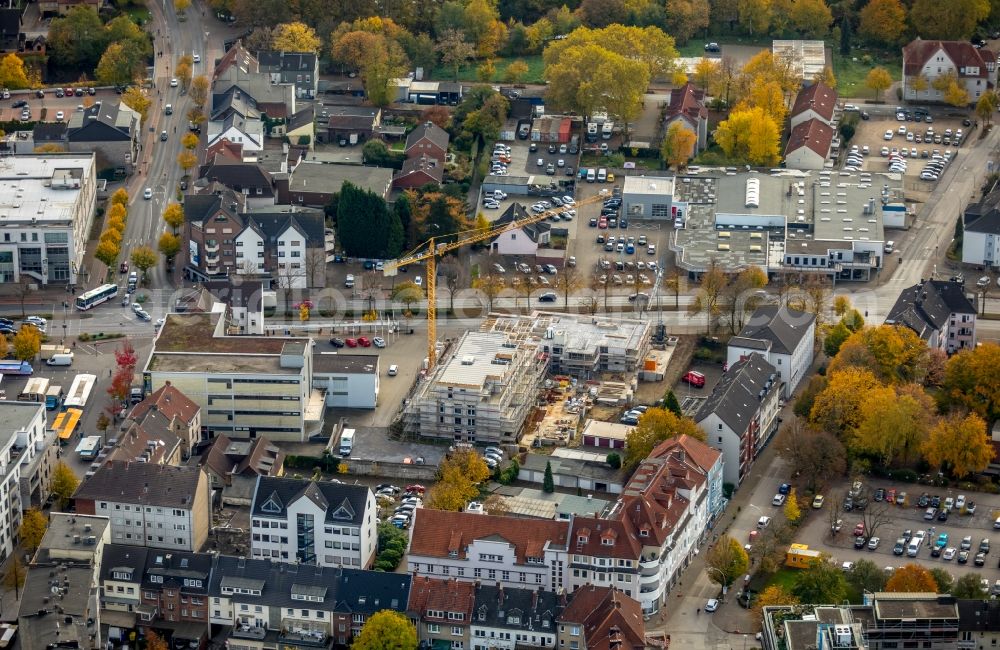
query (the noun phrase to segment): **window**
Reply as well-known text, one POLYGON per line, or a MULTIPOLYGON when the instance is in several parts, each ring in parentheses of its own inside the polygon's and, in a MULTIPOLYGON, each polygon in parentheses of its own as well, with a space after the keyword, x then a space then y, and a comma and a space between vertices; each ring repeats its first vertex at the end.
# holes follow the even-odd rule
POLYGON ((439 633, 440 631, 440 626, 437 624, 433 624, 429 623, 428 625, 427 623, 427 629, 428 633, 433 634, 439 633))
POLYGON ((454 636, 461 636, 463 633, 463 628, 459 626, 452 626, 451 630, 451 634, 454 636))

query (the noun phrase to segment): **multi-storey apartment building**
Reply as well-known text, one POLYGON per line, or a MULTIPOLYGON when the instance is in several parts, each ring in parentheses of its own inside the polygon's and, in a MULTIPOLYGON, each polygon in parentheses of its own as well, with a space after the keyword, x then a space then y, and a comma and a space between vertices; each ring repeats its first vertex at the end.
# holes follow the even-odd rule
POLYGON ((369 487, 280 477, 258 476, 251 509, 251 547, 253 557, 320 565, 368 568, 373 562, 377 546, 377 504, 369 487))
POLYGON ((47 429, 44 403, 30 402, 0 401, 0 418, 15 434, 15 439, 11 454, 11 458, 19 463, 20 499, 22 510, 32 505, 39 506, 48 498, 52 470, 56 458, 55 431, 47 429))
POLYGON ((137 462, 111 461, 101 467, 78 487, 73 497, 78 513, 108 517, 111 523, 111 538, 113 543, 173 550, 197 551, 206 543, 211 520, 211 506, 207 475, 199 468, 137 462))
POLYGON ((488 584, 499 584, 505 587, 539 588, 556 590, 563 586, 563 574, 570 523, 566 521, 551 521, 422 509, 417 509, 412 527, 411 544, 407 558, 409 572, 414 575, 468 581, 481 580, 488 584))

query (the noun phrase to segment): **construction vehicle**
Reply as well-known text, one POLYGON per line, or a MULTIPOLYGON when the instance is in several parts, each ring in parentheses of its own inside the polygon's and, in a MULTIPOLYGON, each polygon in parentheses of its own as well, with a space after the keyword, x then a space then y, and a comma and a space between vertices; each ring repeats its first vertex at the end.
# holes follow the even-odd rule
POLYGON ((567 209, 574 209, 609 198, 611 193, 603 189, 599 194, 576 202, 571 206, 558 207, 534 214, 527 214, 523 217, 485 230, 474 229, 430 238, 399 259, 385 262, 383 272, 385 276, 395 276, 400 268, 421 262, 425 262, 426 270, 427 322, 428 323, 427 360, 426 368, 429 373, 436 364, 437 357, 436 340, 436 259, 448 253, 479 242, 493 239, 506 232, 516 230, 526 225, 537 223, 567 209))

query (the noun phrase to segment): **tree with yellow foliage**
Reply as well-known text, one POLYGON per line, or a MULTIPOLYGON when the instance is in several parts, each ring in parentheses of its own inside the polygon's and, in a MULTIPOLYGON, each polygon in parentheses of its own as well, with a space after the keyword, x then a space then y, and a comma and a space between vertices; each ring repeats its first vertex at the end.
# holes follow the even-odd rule
POLYGON ((649 455, 652 450, 660 443, 668 439, 675 438, 685 435, 704 441, 706 435, 690 418, 679 416, 668 410, 660 408, 650 408, 639 418, 639 422, 626 436, 626 449, 623 461, 623 467, 630 470, 649 455))
POLYGON ((130 198, 128 192, 124 188, 120 188, 114 192, 110 200, 113 205, 117 204, 123 206, 127 209, 127 206, 130 198))
POLYGON ((832 89, 837 89, 837 80, 831 66, 824 66, 823 70, 817 73, 813 78, 814 82, 821 83, 832 89))
POLYGON ((666 164, 678 170, 686 166, 693 155, 697 141, 697 135, 689 128, 685 128, 679 120, 672 123, 665 134, 660 150, 661 156, 666 164))
POLYGON ((798 522, 802 515, 801 509, 798 501, 796 489, 792 488, 789 493, 783 509, 785 517, 790 523, 794 524, 798 522))
POLYGON ((870 0, 861 10, 858 31, 859 35, 870 42, 885 45, 895 45, 899 44, 906 29, 906 9, 900 0, 870 0))
POLYGON ((489 478, 490 471, 482 457, 471 449, 460 449, 451 452, 441 464, 438 471, 438 481, 428 493, 425 502, 425 508, 454 511, 461 511, 471 499, 479 495, 479 484, 489 478))
POLYGON ((828 367, 828 373, 834 373, 845 367, 851 366, 870 370, 881 382, 893 384, 898 383, 922 382, 926 373, 929 353, 926 344, 910 328, 891 325, 882 325, 877 327, 866 327, 853 333, 841 346, 838 353, 828 367))
POLYGON ((28 326, 22 326, 12 340, 14 357, 23 361, 29 361, 35 357, 40 350, 41 340, 41 332, 36 327, 28 326))
POLYGON ((523 60, 517 59, 509 64, 504 70, 502 74, 502 80, 506 83, 523 83, 529 71, 529 67, 523 60))
POLYGON ((25 68, 24 61, 21 57, 14 53, 9 53, 0 60, 0 85, 12 90, 15 89, 24 89, 30 87, 30 83, 25 68))
POLYGON ((165 222, 172 228, 175 234, 179 228, 184 224, 184 211, 181 205, 177 203, 170 203, 164 210, 162 217, 165 222))
POLYGON ((904 593, 937 593, 937 583, 930 571, 918 564, 910 563, 895 570, 883 589, 887 592, 904 593))
POLYGON ((757 627, 760 627, 763 620, 763 608, 768 607, 791 605, 795 605, 799 603, 798 597, 796 597, 779 584, 775 584, 766 588, 758 594, 754 600, 754 606, 752 614, 757 627))
POLYGON ((696 64, 691 76, 691 81, 704 92, 707 92, 719 75, 720 71, 720 64, 715 60, 702 57, 696 64))
POLYGON ((291 22, 277 25, 274 29, 271 46, 275 51, 318 53, 321 46, 321 41, 314 29, 300 22, 291 22))
POLYGON ((895 387, 878 385, 866 394, 861 404, 861 413, 859 425, 851 437, 849 446, 853 451, 877 456, 883 466, 888 467, 897 459, 907 462, 913 452, 918 451, 927 438, 934 421, 935 405, 920 385, 907 384, 895 387))
POLYGON ((774 166, 780 161, 780 131, 776 122, 763 108, 758 106, 745 110, 735 110, 729 114, 729 118, 719 124, 714 134, 714 138, 729 159, 759 166, 774 166))
POLYGON ((47 517, 36 508, 30 508, 24 512, 19 531, 19 534, 22 545, 29 551, 33 551, 37 549, 43 537, 48 524, 47 517))
POLYGON ((947 88, 943 97, 944 101, 949 104, 956 107, 967 107, 970 102, 970 96, 965 86, 954 80, 947 88))
POLYGON ((151 104, 151 100, 146 95, 144 91, 138 86, 133 85, 128 87, 122 94, 122 102, 140 115, 142 123, 145 123, 148 116, 148 111, 151 104))
POLYGON ((191 169, 197 165, 197 156, 191 151, 185 150, 178 153, 177 160, 178 166, 182 169, 185 174, 189 173, 191 169))
POLYGON ((880 384, 872 372, 861 368, 849 367, 835 373, 828 373, 828 382, 821 392, 816 395, 809 417, 809 422, 819 429, 835 435, 843 441, 850 434, 857 429, 862 417, 862 406, 866 395, 880 384))
POLYGON ((965 349, 952 356, 947 362, 941 394, 939 398, 944 407, 965 409, 973 411, 986 421, 993 422, 1000 419, 1000 345, 993 342, 984 342, 972 349, 965 349))
POLYGON ((953 476, 961 478, 973 472, 983 471, 994 457, 995 453, 988 436, 986 423, 977 413, 970 413, 964 416, 954 415, 944 418, 931 430, 928 438, 922 446, 924 457, 931 465, 948 468, 953 476))
POLYGON ((875 100, 879 102, 882 92, 888 89, 892 84, 892 78, 888 70, 880 65, 870 70, 865 80, 865 86, 873 90, 875 94, 875 100))

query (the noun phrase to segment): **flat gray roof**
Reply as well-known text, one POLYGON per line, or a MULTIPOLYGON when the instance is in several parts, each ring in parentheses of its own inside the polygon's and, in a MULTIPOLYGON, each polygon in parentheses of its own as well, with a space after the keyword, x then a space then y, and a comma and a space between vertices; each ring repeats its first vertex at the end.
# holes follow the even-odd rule
POLYGON ((295 368, 283 368, 280 364, 280 357, 273 355, 264 355, 209 353, 190 354, 182 353, 165 353, 155 352, 151 355, 147 368, 150 372, 198 372, 222 374, 276 374, 299 375, 301 370, 295 368))
POLYGON ((374 354, 370 355, 360 354, 344 354, 332 352, 327 352, 314 355, 313 360, 313 375, 323 373, 376 374, 378 368, 379 356, 374 354))
POLYGON ((13 433, 14 432, 26 429, 37 415, 39 411, 44 409, 44 402, 38 402, 0 401, 0 421, 4 421, 4 429, 13 433))
POLYGON ((363 189, 371 191, 381 196, 385 194, 392 181, 392 170, 384 168, 350 165, 303 162, 299 164, 291 174, 289 182, 289 191, 326 192, 337 192, 345 182, 349 182, 363 189))

